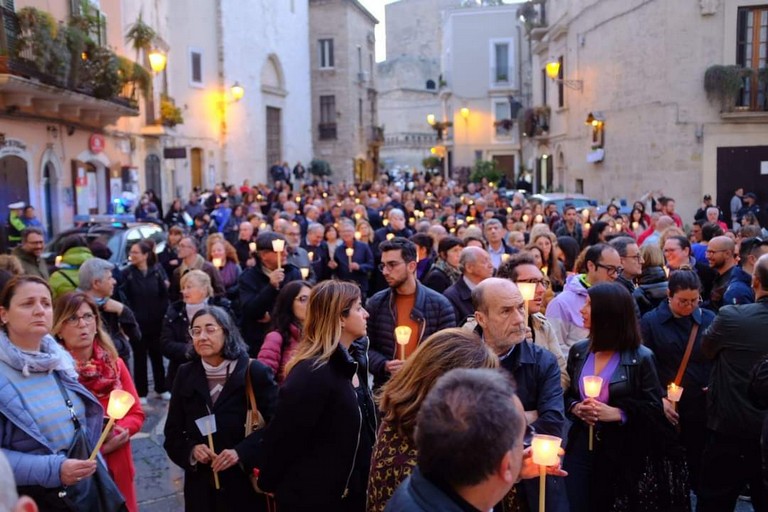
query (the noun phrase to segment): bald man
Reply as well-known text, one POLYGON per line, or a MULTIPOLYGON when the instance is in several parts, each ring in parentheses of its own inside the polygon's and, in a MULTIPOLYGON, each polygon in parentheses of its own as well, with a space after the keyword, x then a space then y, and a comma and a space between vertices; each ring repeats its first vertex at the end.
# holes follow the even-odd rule
POLYGON ((730 238, 726 236, 718 236, 711 239, 707 247, 706 255, 710 268, 714 270, 717 274, 714 280, 710 294, 707 301, 705 296, 706 307, 716 312, 724 305, 724 296, 735 270, 737 266, 735 248, 735 242, 730 238))
POLYGON ((471 246, 463 249, 460 254, 459 265, 462 275, 457 282, 447 288, 444 293, 455 309, 457 325, 462 325, 474 311, 471 296, 472 291, 479 283, 493 275, 494 269, 489 253, 482 248, 471 246))
MULTIPOLYGON (((511 280, 491 277, 478 284, 472 292, 472 300, 479 333, 487 345, 500 359, 501 367, 512 375, 518 386, 518 395, 525 410, 526 421, 536 433, 562 437, 565 418, 559 366, 554 355, 540 346, 526 340, 526 327, 527 323, 523 298, 517 286, 511 280)), ((549 505, 548 510, 567 510, 564 498, 564 482, 562 478, 548 477, 547 501, 549 505)), ((538 510, 538 482, 534 480, 519 484, 518 491, 525 498, 531 510, 538 510)))

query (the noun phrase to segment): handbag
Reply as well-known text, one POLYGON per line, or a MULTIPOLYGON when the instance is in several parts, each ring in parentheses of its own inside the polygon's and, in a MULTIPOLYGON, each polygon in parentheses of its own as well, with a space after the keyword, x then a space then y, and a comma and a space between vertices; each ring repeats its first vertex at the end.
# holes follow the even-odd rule
POLYGON ((258 409, 256 400, 252 385, 251 368, 253 359, 249 359, 245 382, 247 399, 247 409, 245 427, 245 437, 262 428, 267 424, 263 416, 258 409))
MULTIPOLYGON (((126 502, 101 459, 96 458, 97 465, 96 472, 90 477, 82 480, 72 485, 55 488, 47 488, 39 485, 18 487, 18 493, 33 498, 42 511, 67 511, 75 512, 88 511, 111 512, 127 512, 126 502)), ((75 429, 75 434, 72 442, 67 452, 67 458, 85 460, 89 458, 91 452, 86 435, 74 410, 73 404, 66 390, 60 381, 58 375, 54 372, 55 379, 69 410, 75 429)))

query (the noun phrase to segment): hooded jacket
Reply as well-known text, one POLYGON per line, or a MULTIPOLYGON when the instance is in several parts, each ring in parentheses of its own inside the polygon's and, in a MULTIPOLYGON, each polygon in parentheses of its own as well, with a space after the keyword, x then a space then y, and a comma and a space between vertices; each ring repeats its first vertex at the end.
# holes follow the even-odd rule
POLYGON ((79 286, 79 267, 86 261, 94 257, 89 248, 85 247, 74 247, 67 250, 62 256, 61 267, 52 273, 49 279, 49 283, 52 289, 54 299, 68 292, 73 291, 79 286))
POLYGON ((567 280, 563 291, 547 305, 546 316, 557 334, 561 344, 563 355, 567 356, 571 346, 587 337, 589 332, 583 325, 583 320, 580 312, 586 302, 587 294, 587 287, 584 283, 585 275, 572 275, 567 280))
POLYGON ((723 296, 723 305, 749 304, 754 302, 754 292, 751 286, 752 276, 743 270, 740 266, 735 266, 733 270, 730 280, 723 296))

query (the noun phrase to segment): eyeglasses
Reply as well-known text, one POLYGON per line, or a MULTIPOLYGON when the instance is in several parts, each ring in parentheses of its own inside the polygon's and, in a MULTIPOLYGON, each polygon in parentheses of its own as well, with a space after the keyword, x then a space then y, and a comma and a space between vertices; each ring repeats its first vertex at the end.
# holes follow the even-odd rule
POLYGON ((222 330, 222 328, 218 326, 212 325, 207 325, 204 327, 193 327, 188 330, 189 334, 193 339, 197 339, 202 336, 203 332, 207 335, 210 336, 215 334, 222 330))
POLYGON ((619 266, 605 265, 600 263, 596 263, 596 267, 605 269, 608 275, 611 277, 615 275, 619 276, 623 273, 624 269, 623 267, 619 266))
POLYGON ((68 325, 73 326, 79 325, 81 320, 88 324, 94 322, 96 317, 93 313, 86 313, 81 316, 75 315, 68 317, 65 321, 68 325))
POLYGON ((384 272, 385 268, 391 271, 395 269, 398 266, 405 263, 405 261, 398 261, 394 262, 388 262, 384 263, 384 262, 380 263, 378 267, 381 272, 384 272))
POLYGON ((515 282, 520 283, 527 283, 534 284, 542 286, 545 290, 549 289, 551 284, 549 280, 545 278, 536 279, 530 278, 532 279, 519 279, 515 282))
POLYGON ((676 302, 681 306, 685 307, 686 306, 695 306, 700 305, 703 301, 704 300, 700 297, 696 299, 687 299, 675 298, 673 297, 676 302))
POLYGON ((630 255, 625 256, 622 258, 633 259, 640 263, 642 262, 642 256, 639 252, 638 254, 630 256, 630 255))

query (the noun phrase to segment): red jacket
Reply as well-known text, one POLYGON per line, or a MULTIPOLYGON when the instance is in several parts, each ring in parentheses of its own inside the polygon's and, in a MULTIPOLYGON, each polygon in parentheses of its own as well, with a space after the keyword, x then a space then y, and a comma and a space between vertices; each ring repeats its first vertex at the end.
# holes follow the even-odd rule
POLYGON ((290 331, 291 337, 285 349, 283 349, 283 339, 281 334, 276 331, 271 331, 267 334, 257 357, 258 360, 273 370, 276 382, 280 385, 285 377, 284 372, 287 364, 297 349, 300 341, 300 330, 294 325, 290 325, 290 331))
MULTIPOLYGON (((130 441, 106 456, 102 453, 110 473, 117 486, 125 498, 129 512, 138 512, 136 492, 134 483, 135 469, 132 457, 130 441)), ((132 394, 136 401, 123 419, 116 422, 117 425, 128 430, 131 436, 139 432, 144 422, 145 414, 140 404, 138 395, 128 369, 122 359, 118 358, 118 377, 124 390, 132 394)), ((106 396, 98 399, 106 412, 110 397, 106 396)))

